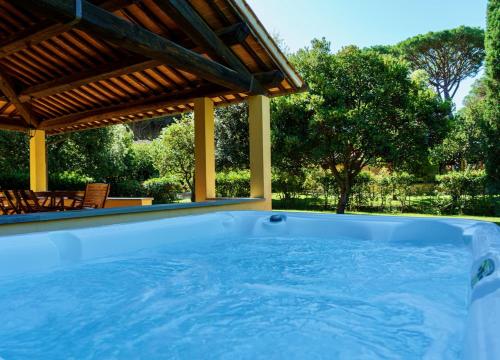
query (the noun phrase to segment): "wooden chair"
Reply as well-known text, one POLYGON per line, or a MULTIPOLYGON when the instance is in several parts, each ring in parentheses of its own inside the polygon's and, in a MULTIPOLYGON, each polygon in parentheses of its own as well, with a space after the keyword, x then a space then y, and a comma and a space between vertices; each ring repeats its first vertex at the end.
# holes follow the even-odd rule
POLYGON ((81 198, 75 198, 70 206, 65 208, 67 210, 90 209, 104 208, 106 200, 109 194, 110 188, 110 184, 100 183, 90 183, 92 184, 87 184, 84 196, 81 198))
POLYGON ((19 200, 19 195, 18 195, 16 190, 3 190, 2 193, 5 200, 2 200, 2 212, 7 215, 14 214, 20 214, 24 212, 24 208, 19 200))
POLYGON ((5 194, 5 191, 0 191, 0 210, 1 214, 6 215, 10 215, 15 214, 17 213, 15 208, 11 203, 5 194))
POLYGON ((50 205, 50 201, 47 203, 47 199, 40 201, 39 197, 35 193, 34 191, 30 190, 20 190, 17 191, 21 206, 26 213, 41 212, 54 211, 63 210, 63 207, 55 207, 50 205))

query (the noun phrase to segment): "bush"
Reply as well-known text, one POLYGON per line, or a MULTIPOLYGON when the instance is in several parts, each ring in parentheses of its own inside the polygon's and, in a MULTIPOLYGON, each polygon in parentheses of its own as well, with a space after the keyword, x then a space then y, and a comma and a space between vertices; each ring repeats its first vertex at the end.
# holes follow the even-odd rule
POLYGON ((94 179, 71 171, 64 171, 66 172, 54 173, 49 173, 49 189, 56 190, 72 190, 70 191, 79 190, 84 190, 88 183, 94 182, 94 179))
POLYGON ((451 202, 447 204, 444 210, 446 212, 463 214, 466 208, 477 202, 479 195, 483 195, 483 199, 485 197, 486 179, 486 174, 484 170, 472 170, 468 169, 464 171, 455 171, 442 175, 438 175, 436 178, 438 182, 440 194, 450 196, 451 202))
POLYGON ((305 174, 302 170, 299 174, 287 172, 279 169, 273 172, 272 179, 272 186, 273 192, 281 194, 283 200, 287 201, 298 198, 300 194, 304 192, 304 185, 306 178, 305 174))
POLYGON ((218 196, 223 197, 250 197, 250 174, 249 170, 239 170, 237 171, 233 171, 223 172, 217 173, 216 178, 216 191, 218 196))
POLYGON ((110 192, 111 196, 122 197, 142 197, 146 196, 146 192, 140 181, 136 180, 128 179, 124 179, 120 180, 115 180, 111 182, 110 192))
POLYGON ((329 207, 329 198, 337 196, 337 186, 334 178, 330 170, 326 170, 321 167, 317 167, 313 168, 306 169, 306 178, 303 185, 306 192, 316 198, 323 197, 323 208, 326 209, 329 207))
POLYGON ((375 191, 374 187, 376 184, 375 178, 370 172, 362 171, 356 178, 355 183, 352 189, 351 198, 351 206, 359 209, 367 205, 371 207, 375 198, 376 191, 375 191))
POLYGON ((0 174, 0 189, 18 189, 22 188, 24 189, 29 187, 29 173, 21 171, 17 172, 3 171, 0 174))
POLYGON ((390 175, 390 183, 392 187, 393 191, 393 196, 400 202, 401 206, 401 211, 404 212, 408 205, 410 195, 412 194, 413 186, 416 181, 416 177, 406 172, 402 172, 398 173, 396 172, 390 175))
POLYGON ((180 183, 176 178, 172 177, 164 176, 166 177, 153 178, 146 181, 142 184, 144 191, 146 196, 154 198, 154 203, 156 204, 171 203, 177 200, 177 196, 182 190, 180 183))

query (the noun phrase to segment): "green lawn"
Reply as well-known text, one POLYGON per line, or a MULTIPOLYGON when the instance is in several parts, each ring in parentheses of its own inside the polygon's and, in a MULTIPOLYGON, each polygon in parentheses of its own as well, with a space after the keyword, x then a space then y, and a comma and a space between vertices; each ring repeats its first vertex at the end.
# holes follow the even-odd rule
MULTIPOLYGON (((347 214, 358 215, 363 215, 386 216, 399 216, 416 217, 452 218, 456 218, 478 220, 492 222, 500 225, 500 217, 475 216, 463 215, 448 215, 444 216, 438 215, 420 214, 410 213, 380 213, 358 212, 346 212, 347 214)), ((317 213, 324 213, 335 214, 335 211, 304 210, 297 210, 277 209, 276 211, 296 212, 317 213)))

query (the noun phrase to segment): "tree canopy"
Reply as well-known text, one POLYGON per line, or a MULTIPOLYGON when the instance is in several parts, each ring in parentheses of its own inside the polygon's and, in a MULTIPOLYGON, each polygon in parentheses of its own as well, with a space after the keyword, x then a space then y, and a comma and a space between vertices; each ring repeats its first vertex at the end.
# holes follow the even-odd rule
POLYGON ((172 176, 176 177, 182 181, 184 186, 190 189, 192 196, 194 202, 194 173, 195 163, 194 154, 195 150, 194 143, 194 124, 192 116, 183 116, 180 120, 163 129, 159 137, 153 141, 154 151, 154 163, 161 176, 172 176))
POLYGON ((461 26, 457 28, 414 36, 400 43, 395 47, 395 51, 400 53, 411 65, 414 70, 421 69, 426 71, 429 75, 429 80, 443 100, 451 100, 455 95, 463 79, 476 76, 483 63, 485 54, 484 45, 484 31, 479 28, 461 26))
POLYGON ((490 184, 495 189, 500 190, 500 99, 500 0, 490 0, 488 4, 487 17, 487 27, 485 40, 486 54, 486 90, 485 129, 487 136, 486 168, 490 184))
MULTIPOLYGON (((299 72, 303 75, 310 88, 307 98, 309 103, 308 108, 313 110, 309 117, 308 146, 310 158, 316 163, 332 172, 339 188, 338 212, 343 213, 348 203, 349 195, 358 175, 365 166, 380 159, 397 163, 404 157, 408 160, 427 155, 427 148, 442 138, 442 124, 450 111, 437 97, 419 82, 412 82, 409 76, 409 70, 404 61, 373 51, 361 50, 353 46, 347 47, 335 54, 331 54, 329 42, 323 40, 313 40, 311 48, 302 49, 292 59, 299 72)), ((295 95, 296 102, 301 98, 295 95)))

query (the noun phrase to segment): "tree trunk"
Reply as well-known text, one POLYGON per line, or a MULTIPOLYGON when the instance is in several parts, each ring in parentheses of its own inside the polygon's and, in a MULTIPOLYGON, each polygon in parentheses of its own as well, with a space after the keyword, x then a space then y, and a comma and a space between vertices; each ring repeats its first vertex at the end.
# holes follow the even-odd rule
POLYGON ((344 214, 347 207, 350 193, 350 188, 347 186, 343 186, 340 188, 340 192, 337 204, 337 211, 336 209, 337 214, 344 214))

